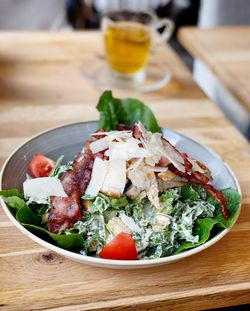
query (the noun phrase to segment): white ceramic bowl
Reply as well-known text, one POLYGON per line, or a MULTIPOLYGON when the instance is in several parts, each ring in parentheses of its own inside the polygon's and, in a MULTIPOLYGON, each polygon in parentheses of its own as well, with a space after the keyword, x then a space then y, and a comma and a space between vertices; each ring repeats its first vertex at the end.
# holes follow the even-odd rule
MULTIPOLYGON (((98 123, 95 121, 70 124, 55 128, 42 133, 30 139, 13 152, 6 161, 2 169, 0 177, 0 189, 10 189, 15 188, 21 191, 23 182, 26 178, 27 168, 29 162, 35 153, 41 153, 53 159, 57 159, 62 153, 66 162, 72 160, 74 156, 82 149, 83 144, 98 127, 98 123)), ((158 259, 144 260, 111 260, 88 256, 84 256, 80 254, 60 248, 45 241, 27 230, 17 221, 1 198, 1 203, 6 214, 17 228, 30 238, 42 246, 70 259, 83 263, 91 265, 109 268, 130 269, 151 267, 174 262, 202 251, 215 243, 228 233, 231 228, 225 229, 202 245, 192 249, 184 251, 182 253, 158 259)), ((234 174, 227 164, 222 161, 219 156, 207 148, 187 137, 167 129, 162 129, 164 136, 182 152, 187 152, 190 156, 199 160, 209 167, 212 172, 213 178, 213 185, 218 189, 231 187, 237 190, 241 194, 240 186, 234 174)))

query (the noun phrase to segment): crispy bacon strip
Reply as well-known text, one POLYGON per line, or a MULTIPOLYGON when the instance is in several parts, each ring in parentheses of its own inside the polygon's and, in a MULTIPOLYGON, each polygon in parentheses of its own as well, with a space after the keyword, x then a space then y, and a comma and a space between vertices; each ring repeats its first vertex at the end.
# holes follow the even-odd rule
POLYGON ((65 172, 61 178, 61 180, 64 190, 69 197, 64 198, 60 197, 50 197, 50 205, 51 207, 48 220, 48 229, 50 232, 59 233, 64 230, 72 227, 76 221, 81 220, 82 216, 80 206, 80 197, 85 191, 88 185, 91 178, 93 164, 94 160, 94 156, 88 148, 88 142, 85 147, 86 152, 78 154, 75 158, 73 165, 73 170, 69 170, 65 172))
POLYGON ((120 123, 116 125, 116 130, 120 131, 129 130, 132 128, 124 124, 120 123))
POLYGON ((69 197, 77 196, 79 195, 79 191, 78 182, 77 183, 75 172, 71 170, 69 170, 65 172, 60 179, 64 190, 69 197))
POLYGON ((209 180, 209 177, 208 177, 201 173, 197 171, 193 171, 192 174, 193 176, 194 174, 195 178, 204 184, 208 184, 209 180))
POLYGON ((77 182, 78 186, 78 191, 79 195, 82 195, 85 191, 88 185, 91 178, 92 170, 94 161, 94 157, 92 153, 88 152, 89 153, 84 153, 77 156, 73 164, 73 171, 75 175, 75 178, 77 182))
POLYGON ((216 199, 214 200, 216 200, 220 203, 221 207, 221 212, 225 220, 227 220, 229 218, 228 211, 226 207, 226 200, 222 193, 218 190, 216 189, 212 186, 208 184, 203 187, 216 199))
POLYGON ((50 200, 50 204, 51 208, 50 213, 48 219, 48 230, 51 232, 55 233, 59 233, 64 230, 72 227, 76 221, 81 220, 82 217, 80 209, 79 199, 76 197, 51 197, 50 200))
POLYGON ((187 157, 184 157, 184 164, 186 172, 187 172, 191 171, 193 166, 190 162, 187 157))
POLYGON ((82 195, 85 191, 91 178, 92 169, 94 160, 94 155, 89 152, 87 153, 82 153, 76 156, 76 157, 73 163, 73 170, 69 170, 65 172, 61 178, 61 180, 64 190, 69 197, 78 196, 78 197, 82 195))
MULTIPOLYGON (((88 142, 91 143, 93 141, 98 140, 106 136, 107 135, 92 135, 92 140, 88 142)), ((94 133, 102 133, 106 131, 103 129, 99 129, 94 133)))

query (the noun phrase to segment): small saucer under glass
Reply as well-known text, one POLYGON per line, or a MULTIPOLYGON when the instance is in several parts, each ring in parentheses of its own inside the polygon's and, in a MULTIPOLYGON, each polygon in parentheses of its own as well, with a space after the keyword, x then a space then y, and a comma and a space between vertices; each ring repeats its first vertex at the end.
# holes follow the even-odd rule
POLYGON ((85 57, 81 66, 81 71, 85 78, 86 78, 96 85, 103 88, 131 90, 142 92, 148 92, 156 90, 161 88, 165 86, 171 79, 171 72, 168 66, 165 62, 157 60, 152 56, 150 57, 148 62, 143 71, 138 72, 134 78, 128 75, 121 75, 111 71, 104 57, 100 55, 95 55, 93 56, 85 57))

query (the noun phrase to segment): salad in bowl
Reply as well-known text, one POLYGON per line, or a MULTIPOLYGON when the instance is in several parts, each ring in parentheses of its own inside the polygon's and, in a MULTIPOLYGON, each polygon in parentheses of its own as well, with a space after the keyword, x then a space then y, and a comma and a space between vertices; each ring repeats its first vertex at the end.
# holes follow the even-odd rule
POLYGON ((23 184, 23 193, 16 189, 3 189, 0 193, 5 204, 18 222, 31 233, 59 247, 81 255, 110 260, 150 260, 173 256, 204 244, 221 232, 232 226, 238 216, 240 208, 240 195, 235 188, 216 189, 213 183, 213 173, 204 163, 192 157, 188 153, 178 149, 163 135, 151 110, 140 101, 133 99, 120 100, 113 97, 111 91, 105 91, 100 99, 97 108, 100 112, 99 128, 90 135, 88 140, 83 142, 78 154, 67 163, 63 162, 63 155, 56 160, 37 152, 27 164, 27 174, 23 184))

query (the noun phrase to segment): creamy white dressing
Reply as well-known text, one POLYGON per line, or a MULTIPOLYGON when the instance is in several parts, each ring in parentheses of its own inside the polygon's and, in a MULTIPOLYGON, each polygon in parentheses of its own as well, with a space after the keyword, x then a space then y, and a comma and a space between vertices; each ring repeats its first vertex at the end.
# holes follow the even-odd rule
POLYGON ((139 226, 136 224, 133 218, 128 216, 124 213, 120 213, 120 216, 119 216, 122 222, 133 232, 139 232, 140 230, 139 226))

